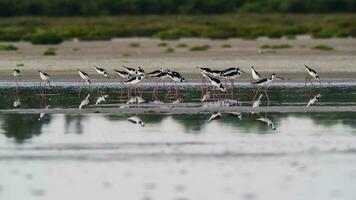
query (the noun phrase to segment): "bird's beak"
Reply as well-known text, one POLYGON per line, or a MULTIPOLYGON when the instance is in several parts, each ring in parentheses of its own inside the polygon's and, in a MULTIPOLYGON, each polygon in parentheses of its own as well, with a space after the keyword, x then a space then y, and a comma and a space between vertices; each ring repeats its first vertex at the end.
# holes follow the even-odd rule
POLYGON ((275 76, 278 78, 282 80, 283 80, 285 79, 279 76, 275 76))
POLYGON ((246 72, 240 69, 240 70, 242 73, 246 73, 246 72))

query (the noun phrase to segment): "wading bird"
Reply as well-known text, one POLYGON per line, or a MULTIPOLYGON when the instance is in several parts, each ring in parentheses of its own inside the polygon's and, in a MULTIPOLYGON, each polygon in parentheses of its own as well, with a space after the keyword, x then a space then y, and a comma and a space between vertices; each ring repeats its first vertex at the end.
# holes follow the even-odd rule
POLYGON ((107 98, 110 96, 108 95, 101 95, 103 96, 99 96, 95 104, 96 105, 102 104, 101 103, 106 101, 106 97, 107 98))
MULTIPOLYGON (((178 88, 177 83, 179 82, 181 83, 185 81, 185 78, 179 73, 175 71, 169 70, 167 72, 168 77, 175 83, 175 97, 178 98, 178 88)), ((166 98, 171 97, 171 86, 169 86, 168 91, 166 95, 166 98)))
POLYGON ((273 130, 276 130, 276 128, 272 120, 266 117, 259 117, 261 118, 257 118, 256 120, 264 123, 273 130))
POLYGON ((259 71, 258 73, 252 65, 251 67, 251 71, 253 80, 257 80, 261 79, 261 74, 260 76, 259 71))
POLYGON ((256 91, 255 95, 254 96, 253 101, 256 97, 256 96, 261 88, 263 87, 264 89, 265 94, 268 100, 269 103, 269 98, 267 92, 267 87, 275 78, 279 78, 279 79, 283 80, 285 79, 274 74, 272 74, 270 78, 261 79, 252 83, 252 84, 257 86, 259 88, 256 91))
MULTIPOLYGON (((90 89, 90 85, 91 83, 90 78, 88 74, 84 72, 79 69, 77 69, 78 73, 80 77, 83 81, 83 85, 87 84, 90 89)), ((81 81, 79 79, 79 85, 81 81)))
POLYGON ((206 76, 211 84, 213 85, 213 98, 215 101, 215 88, 216 88, 221 91, 224 92, 226 91, 226 89, 218 78, 215 78, 208 75, 206 75, 206 76))
POLYGON ((16 83, 18 86, 18 81, 21 81, 21 73, 19 69, 14 69, 13 74, 13 75, 15 78, 16 83))
POLYGON ((153 90, 152 93, 152 98, 155 102, 159 102, 158 96, 158 92, 159 82, 163 81, 168 78, 170 78, 170 77, 167 72, 169 71, 167 70, 161 69, 159 70, 155 70, 151 72, 146 74, 147 76, 151 78, 156 79, 156 85, 153 90))
POLYGON ((42 86, 42 82, 46 82, 44 83, 49 85, 47 86, 50 86, 50 78, 49 74, 46 73, 41 71, 42 70, 37 71, 39 72, 41 80, 40 83, 40 88, 42 86))
POLYGON ((109 79, 110 78, 108 73, 107 73, 105 69, 94 66, 95 69, 97 73, 109 79))
POLYGON ((306 65, 305 66, 305 67, 308 73, 308 75, 305 79, 305 86, 309 80, 309 82, 310 82, 312 86, 314 86, 311 80, 313 78, 318 81, 319 81, 320 85, 321 83, 320 78, 316 71, 310 68, 306 65))
POLYGON ((135 91, 135 95, 137 95, 137 86, 145 77, 146 76, 142 74, 142 75, 137 76, 130 79, 124 82, 123 83, 129 87, 127 87, 128 93, 128 99, 130 98, 132 90, 132 87, 135 91))
MULTIPOLYGON (((225 80, 229 80, 231 84, 231 97, 233 100, 234 96, 233 90, 234 88, 234 80, 241 76, 241 73, 246 73, 243 71, 238 67, 236 68, 230 68, 226 70, 225 71, 227 72, 223 72, 221 75, 221 77, 225 79, 225 80)), ((226 82, 225 85, 226 87, 226 82)))

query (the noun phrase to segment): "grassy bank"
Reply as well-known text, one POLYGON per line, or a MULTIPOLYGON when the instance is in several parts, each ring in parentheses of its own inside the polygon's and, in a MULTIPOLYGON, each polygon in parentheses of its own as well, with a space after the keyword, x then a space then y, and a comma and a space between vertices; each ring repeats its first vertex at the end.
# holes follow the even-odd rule
POLYGON ((155 37, 163 39, 178 39, 182 37, 197 37, 217 39, 236 37, 248 39, 254 39, 260 36, 266 36, 272 38, 279 38, 283 36, 293 39, 295 35, 308 34, 318 38, 345 37, 351 36, 356 38, 356 14, 317 14, 313 15, 277 14, 232 14, 230 15, 185 16, 130 16, 83 18, 85 17, 63 17, 59 18, 35 17, 0 18, 0 41, 17 41, 22 40, 29 41, 35 44, 57 44, 67 39, 78 38, 81 40, 107 40, 117 37, 155 37))

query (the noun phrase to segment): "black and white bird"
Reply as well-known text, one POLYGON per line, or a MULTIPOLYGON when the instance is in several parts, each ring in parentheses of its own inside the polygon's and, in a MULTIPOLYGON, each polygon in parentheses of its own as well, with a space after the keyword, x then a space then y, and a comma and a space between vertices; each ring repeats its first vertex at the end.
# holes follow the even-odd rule
POLYGON ((21 106, 21 102, 20 98, 17 98, 13 103, 13 107, 16 108, 20 107, 21 106))
POLYGON ((80 104, 79 106, 79 110, 81 110, 83 106, 87 106, 89 104, 90 100, 89 101, 90 95, 89 93, 85 98, 80 104))
POLYGON ((313 105, 317 102, 318 102, 321 97, 321 94, 317 94, 317 95, 313 97, 313 98, 309 100, 308 104, 305 106, 308 107, 313 105))
POLYGON ((114 70, 120 77, 124 79, 128 79, 132 77, 132 75, 126 71, 122 71, 114 69, 114 70))
POLYGON ((50 78, 49 74, 46 73, 41 71, 42 70, 37 71, 39 72, 41 80, 40 83, 40 87, 43 81, 44 82, 49 85, 48 86, 50 85, 50 78))
POLYGON ((229 68, 229 70, 225 72, 221 73, 221 77, 229 80, 233 80, 241 76, 241 73, 245 73, 245 72, 241 70, 241 69, 237 67, 238 68, 229 68))
POLYGON ((256 120, 264 123, 273 130, 276 130, 276 128, 272 120, 266 117, 259 117, 261 118, 257 118, 256 120))
POLYGON ((136 76, 136 69, 124 66, 122 66, 125 70, 127 72, 131 75, 136 76))
POLYGON ((18 81, 21 81, 21 71, 18 69, 14 69, 13 74, 14 78, 15 76, 16 82, 18 81))
POLYGON ((128 121, 132 122, 132 123, 140 125, 142 127, 146 126, 145 125, 145 123, 138 117, 136 116, 135 116, 128 118, 128 121))
POLYGON ((320 78, 316 71, 310 68, 309 68, 306 64, 305 67, 308 73, 308 75, 305 79, 305 82, 310 81, 311 84, 311 78, 313 78, 318 81, 320 82, 320 78))
POLYGON ((107 78, 110 78, 109 75, 104 68, 100 68, 95 66, 94 67, 97 73, 107 78))
POLYGON ((261 76, 259 72, 258 73, 252 65, 251 68, 252 77, 254 80, 258 80, 261 79, 261 76))
POLYGON ((280 78, 278 79, 284 80, 284 78, 280 77, 275 74, 272 74, 270 78, 261 79, 257 81, 253 82, 253 84, 258 86, 263 87, 267 86, 276 78, 280 78))
POLYGON ((222 73, 222 71, 220 70, 214 70, 209 68, 205 68, 197 67, 200 71, 203 77, 206 77, 206 75, 217 77, 220 77, 222 73))
POLYGON ((226 91, 226 89, 218 78, 215 78, 208 75, 206 75, 206 76, 211 84, 215 87, 214 88, 216 87, 217 88, 221 91, 224 92, 226 91))
POLYGON ((125 84, 131 86, 135 86, 141 82, 145 77, 145 75, 141 75, 133 77, 132 78, 124 82, 125 84))
POLYGON ((136 74, 137 76, 144 75, 145 75, 145 71, 140 67, 139 66, 136 70, 136 74))
POLYGON ((260 106, 261 100, 263 96, 263 94, 261 93, 258 98, 254 101, 253 100, 253 104, 252 107, 255 108, 260 106))
POLYGON ((212 121, 220 119, 222 115, 220 112, 215 112, 217 113, 213 113, 208 120, 208 123, 212 122, 212 121))
POLYGON ((170 79, 174 81, 175 82, 184 82, 185 80, 185 78, 179 73, 175 71, 169 70, 167 73, 170 79))
POLYGON ((236 117, 240 120, 242 120, 243 117, 241 112, 229 112, 228 114, 234 117, 236 117))
POLYGON ((91 83, 90 78, 88 74, 84 72, 79 69, 77 69, 79 75, 84 82, 85 85, 85 83, 88 84, 90 86, 91 83))

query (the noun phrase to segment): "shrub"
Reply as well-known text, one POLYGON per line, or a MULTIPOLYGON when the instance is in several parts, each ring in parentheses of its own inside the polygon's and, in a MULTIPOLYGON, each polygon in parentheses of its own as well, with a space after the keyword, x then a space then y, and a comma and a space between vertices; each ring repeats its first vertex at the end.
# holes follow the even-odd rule
POLYGON ((181 38, 182 37, 191 37, 192 35, 192 33, 188 31, 182 29, 174 28, 175 29, 164 30, 166 31, 161 31, 155 34, 154 33, 154 37, 157 37, 163 40, 176 40, 181 38))
POLYGON ((190 48, 190 51, 206 51, 211 47, 208 45, 196 45, 198 46, 194 46, 190 48))
POLYGON ((141 47, 140 46, 140 44, 135 42, 134 43, 130 43, 130 47, 135 48, 141 47))
POLYGON ((322 44, 320 44, 315 46, 311 49, 315 49, 323 51, 330 51, 335 49, 331 46, 322 44))
POLYGON ((221 48, 231 48, 233 46, 230 44, 223 44, 222 43, 221 48))
POLYGON ((165 52, 166 53, 171 53, 175 52, 175 49, 171 47, 170 47, 166 49, 165 52))
POLYGON ((186 48, 188 45, 184 43, 180 43, 176 45, 176 47, 181 48, 186 48))
POLYGON ((64 39, 62 37, 55 33, 51 32, 40 32, 42 33, 37 33, 25 35, 23 39, 27 41, 29 41, 33 44, 37 45, 38 44, 50 44, 54 45, 62 43, 64 39))
POLYGON ((263 45, 259 48, 266 49, 282 49, 291 48, 292 46, 288 44, 281 44, 273 45, 265 44, 263 45))
POLYGON ((52 56, 56 55, 56 48, 50 47, 48 48, 47 49, 43 54, 45 56, 52 56))
POLYGON ((168 46, 168 44, 164 42, 161 42, 156 45, 160 47, 164 47, 168 46))
POLYGON ((11 45, 0 45, 0 50, 7 51, 16 51, 18 48, 16 46, 9 44, 11 45))

